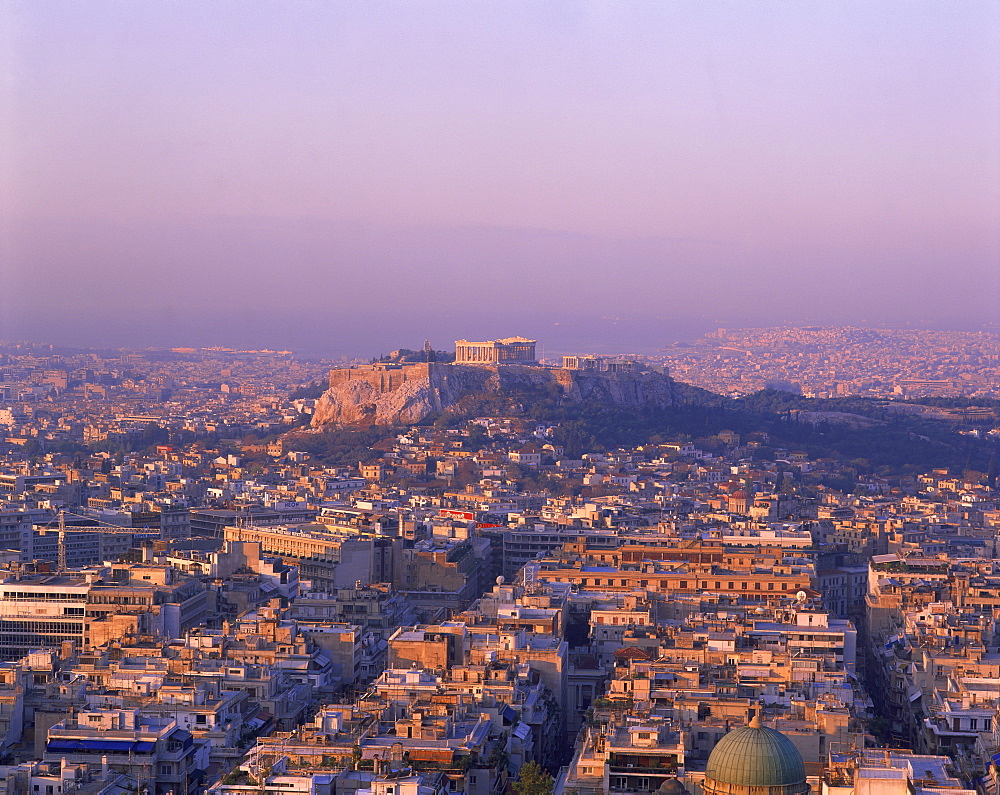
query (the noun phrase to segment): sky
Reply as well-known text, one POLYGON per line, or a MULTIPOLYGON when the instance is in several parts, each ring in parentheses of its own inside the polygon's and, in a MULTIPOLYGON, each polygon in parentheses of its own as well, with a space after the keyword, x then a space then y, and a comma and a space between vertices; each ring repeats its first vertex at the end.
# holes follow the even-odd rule
POLYGON ((561 352, 652 350, 715 328, 799 324, 899 326, 970 329, 1000 325, 1000 5, 994 2, 721 2, 670 0, 595 2, 350 2, 183 0, 3 0, 0 12, 0 339, 134 347, 214 344, 367 355, 398 347, 521 334, 561 352))

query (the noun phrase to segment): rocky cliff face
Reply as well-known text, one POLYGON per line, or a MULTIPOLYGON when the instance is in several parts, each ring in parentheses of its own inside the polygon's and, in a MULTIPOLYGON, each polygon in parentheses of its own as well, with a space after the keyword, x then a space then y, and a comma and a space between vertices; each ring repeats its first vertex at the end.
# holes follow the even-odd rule
POLYGON ((316 428, 332 425, 396 425, 417 423, 432 413, 459 407, 463 400, 478 396, 510 397, 513 402, 524 395, 557 396, 573 402, 593 400, 624 407, 654 406, 662 407, 674 404, 673 382, 669 377, 656 373, 599 373, 509 365, 500 367, 445 364, 400 366, 373 366, 331 371, 330 387, 318 401, 312 423, 316 428))

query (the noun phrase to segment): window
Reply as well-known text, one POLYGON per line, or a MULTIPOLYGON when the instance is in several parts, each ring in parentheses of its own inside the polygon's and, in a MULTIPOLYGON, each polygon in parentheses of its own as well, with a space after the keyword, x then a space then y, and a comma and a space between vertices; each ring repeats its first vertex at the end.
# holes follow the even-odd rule
POLYGON ((172 772, 172 765, 168 764, 161 764, 159 770, 160 775, 170 775, 172 772))

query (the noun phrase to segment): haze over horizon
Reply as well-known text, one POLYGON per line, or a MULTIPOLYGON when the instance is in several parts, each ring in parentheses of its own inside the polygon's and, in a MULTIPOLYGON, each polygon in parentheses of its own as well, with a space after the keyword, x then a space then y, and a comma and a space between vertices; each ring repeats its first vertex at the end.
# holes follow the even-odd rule
POLYGON ((130 346, 232 345, 368 355, 429 339, 441 349, 456 339, 526 334, 555 350, 651 349, 722 326, 805 324, 975 328, 1000 322, 1000 11, 996 3, 753 3, 734 8, 696 2, 589 4, 161 2, 90 2, 7 4, 0 31, 6 89, 0 102, 2 150, 0 337, 68 344, 130 346))

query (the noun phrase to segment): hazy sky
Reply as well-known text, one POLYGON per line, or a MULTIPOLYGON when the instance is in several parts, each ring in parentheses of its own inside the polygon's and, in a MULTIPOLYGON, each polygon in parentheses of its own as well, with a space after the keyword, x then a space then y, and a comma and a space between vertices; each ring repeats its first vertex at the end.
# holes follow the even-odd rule
POLYGON ((227 344, 368 353, 402 345, 524 333, 561 348, 653 347, 713 326, 796 322, 974 326, 1000 320, 1000 4, 990 2, 705 2, 384 2, 5 0, 0 21, 2 212, 0 337, 89 344, 227 344))

